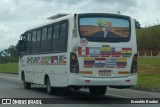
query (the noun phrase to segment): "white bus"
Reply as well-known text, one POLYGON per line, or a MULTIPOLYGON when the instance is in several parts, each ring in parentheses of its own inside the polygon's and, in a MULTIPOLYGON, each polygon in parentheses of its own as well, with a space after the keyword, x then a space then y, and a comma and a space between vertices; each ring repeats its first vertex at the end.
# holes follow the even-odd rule
POLYGON ((120 88, 126 88, 131 87, 136 85, 137 81, 137 46, 136 42, 135 21, 134 19, 128 16, 114 14, 102 13, 84 13, 82 14, 59 14, 50 18, 51 20, 47 23, 33 28, 26 31, 25 33, 21 35, 21 40, 19 40, 19 43, 21 54, 19 62, 19 75, 24 84, 24 88, 29 89, 31 86, 31 84, 36 84, 45 85, 47 89, 47 93, 50 94, 55 91, 56 88, 70 88, 78 90, 85 87, 89 89, 91 95, 105 95, 107 87, 120 88))

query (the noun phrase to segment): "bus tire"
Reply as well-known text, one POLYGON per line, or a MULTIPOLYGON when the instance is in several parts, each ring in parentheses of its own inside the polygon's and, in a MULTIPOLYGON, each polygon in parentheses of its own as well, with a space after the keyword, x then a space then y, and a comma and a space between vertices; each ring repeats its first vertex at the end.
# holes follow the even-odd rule
POLYGON ((46 83, 47 93, 48 95, 52 95, 53 93, 53 87, 51 87, 50 80, 51 79, 47 78, 46 83))
POLYGON ((25 76, 24 72, 22 73, 22 77, 23 85, 24 89, 30 89, 31 87, 31 83, 27 82, 26 83, 25 76))
POLYGON ((83 87, 79 86, 72 86, 72 90, 73 89, 77 91, 81 89, 83 87))
POLYGON ((92 86, 90 87, 89 88, 90 94, 93 95, 105 95, 107 88, 106 86, 92 86))

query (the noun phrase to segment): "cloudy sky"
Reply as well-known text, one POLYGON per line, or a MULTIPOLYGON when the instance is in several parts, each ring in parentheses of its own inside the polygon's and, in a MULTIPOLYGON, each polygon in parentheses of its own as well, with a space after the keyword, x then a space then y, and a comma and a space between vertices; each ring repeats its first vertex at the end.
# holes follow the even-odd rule
POLYGON ((90 12, 96 12, 117 13, 117 11, 119 11, 124 15, 128 15, 138 20, 141 24, 141 26, 147 26, 157 24, 160 20, 160 11, 159 13, 160 7, 160 1, 158 0, 1 0, 0 3, 0 51, 7 48, 11 45, 16 45, 19 39, 20 35, 21 34, 28 28, 34 26, 32 25, 36 25, 44 20, 48 17, 58 13, 71 13, 90 12))

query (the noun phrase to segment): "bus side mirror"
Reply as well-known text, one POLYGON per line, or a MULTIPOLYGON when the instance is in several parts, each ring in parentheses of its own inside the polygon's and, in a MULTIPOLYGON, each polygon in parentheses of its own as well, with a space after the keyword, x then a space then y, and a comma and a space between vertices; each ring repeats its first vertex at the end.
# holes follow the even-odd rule
POLYGON ((19 40, 17 46, 17 50, 20 52, 24 52, 25 51, 25 47, 24 43, 25 45, 24 40, 19 40))
POLYGON ((135 20, 135 28, 137 29, 141 29, 141 25, 140 25, 139 21, 135 20))
POLYGON ((75 29, 73 29, 73 37, 77 37, 77 30, 75 29))

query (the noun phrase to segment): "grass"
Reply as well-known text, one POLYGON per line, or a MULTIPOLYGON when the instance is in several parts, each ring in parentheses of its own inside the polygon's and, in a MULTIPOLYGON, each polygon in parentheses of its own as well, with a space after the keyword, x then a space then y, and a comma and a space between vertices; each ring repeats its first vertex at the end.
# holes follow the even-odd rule
POLYGON ((10 63, 8 64, 0 64, 0 73, 9 73, 18 74, 18 64, 16 63, 10 63))
MULTIPOLYGON (((138 82, 136 87, 135 88, 135 89, 144 90, 151 91, 155 91, 160 92, 160 58, 138 58, 138 82)), ((0 72, 7 73, 11 73, 18 74, 18 64, 16 63, 12 63, 14 64, 0 64, 0 72)))
POLYGON ((139 58, 138 61, 138 82, 136 87, 135 88, 137 89, 151 91, 155 91, 160 92, 160 58, 139 58))
MULTIPOLYGON (((155 70, 159 71, 160 70, 160 58, 138 58, 138 68, 142 69, 140 68, 148 69, 155 70)), ((159 72, 159 73, 160 73, 160 72, 159 72)))
POLYGON ((158 74, 143 73, 138 73, 138 82, 135 88, 136 89, 149 91, 153 91, 160 92, 160 73, 158 74))

